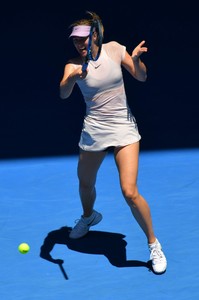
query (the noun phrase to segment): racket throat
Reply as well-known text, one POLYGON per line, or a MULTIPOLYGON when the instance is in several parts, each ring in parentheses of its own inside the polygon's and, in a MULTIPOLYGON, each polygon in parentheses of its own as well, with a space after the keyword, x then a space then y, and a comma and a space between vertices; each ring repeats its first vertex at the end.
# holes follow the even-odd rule
POLYGON ((95 49, 91 50, 92 49, 88 50, 87 56, 89 61, 90 60, 95 61, 99 58, 98 52, 98 48, 97 48, 94 50, 95 49))
POLYGON ((93 51, 90 49, 88 49, 87 57, 86 60, 90 61, 88 60, 92 60, 95 61, 97 58, 97 51, 93 51))

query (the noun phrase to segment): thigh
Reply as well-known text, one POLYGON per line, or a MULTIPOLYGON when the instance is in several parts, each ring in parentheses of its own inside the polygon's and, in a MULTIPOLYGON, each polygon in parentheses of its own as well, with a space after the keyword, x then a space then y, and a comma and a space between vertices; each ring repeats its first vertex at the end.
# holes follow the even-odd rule
POLYGON ((119 173, 120 178, 120 182, 122 187, 127 186, 135 186, 137 183, 138 166, 139 152, 139 142, 122 147, 118 148, 115 149, 114 154, 116 163, 119 173))
POLYGON ((96 180, 97 173, 99 168, 107 153, 108 152, 102 151, 96 152, 92 152, 80 150, 78 166, 78 177, 81 182, 88 183, 94 185, 96 180))

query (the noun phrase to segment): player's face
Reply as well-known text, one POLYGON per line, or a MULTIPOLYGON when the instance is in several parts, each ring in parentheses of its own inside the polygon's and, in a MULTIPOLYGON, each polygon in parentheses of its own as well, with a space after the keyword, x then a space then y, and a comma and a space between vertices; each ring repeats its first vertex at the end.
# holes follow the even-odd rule
POLYGON ((89 37, 73 37, 73 43, 76 49, 81 56, 85 57, 87 54, 87 49, 89 37))

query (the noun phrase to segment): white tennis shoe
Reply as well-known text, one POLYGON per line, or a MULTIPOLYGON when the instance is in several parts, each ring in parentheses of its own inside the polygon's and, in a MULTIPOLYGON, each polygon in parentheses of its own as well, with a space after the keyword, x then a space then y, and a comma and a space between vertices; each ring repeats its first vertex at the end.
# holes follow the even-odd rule
POLYGON ((102 219, 102 215, 96 211, 94 209, 93 212, 91 216, 87 218, 84 218, 82 215, 81 218, 74 227, 71 231, 69 235, 69 237, 73 239, 77 239, 82 237, 86 235, 88 232, 91 226, 93 226, 99 223, 102 219))
POLYGON ((157 239, 156 240, 153 244, 149 244, 150 258, 150 259, 152 263, 152 268, 154 272, 155 273, 160 274, 165 272, 167 267, 167 261, 165 256, 162 250, 162 249, 161 245, 157 239))

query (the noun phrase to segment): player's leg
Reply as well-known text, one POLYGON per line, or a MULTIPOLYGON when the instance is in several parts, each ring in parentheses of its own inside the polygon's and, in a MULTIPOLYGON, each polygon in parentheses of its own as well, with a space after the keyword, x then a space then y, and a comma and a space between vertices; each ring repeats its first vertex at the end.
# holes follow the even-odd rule
POLYGON ((146 235, 149 243, 153 243, 155 240, 152 224, 150 209, 147 203, 143 197, 139 193, 137 186, 138 161, 139 151, 139 143, 135 143, 130 145, 123 147, 115 149, 115 160, 118 168, 120 179, 121 188, 124 196, 135 218, 142 229, 146 235))
POLYGON ((82 205, 83 213, 80 219, 71 232, 69 236, 74 239, 80 238, 86 234, 89 230, 90 226, 98 224, 102 219, 102 215, 93 209, 96 196, 96 191, 95 186, 97 175, 98 170, 102 162, 106 155, 106 152, 89 152, 81 150, 79 157, 78 168, 79 190, 80 197, 82 205))
POLYGON ((95 200, 96 196, 96 191, 95 186, 97 174, 99 168, 106 155, 105 151, 96 152, 92 152, 84 151, 80 151, 78 166, 79 191, 81 202, 82 202, 83 214, 84 217, 89 217, 92 213, 95 200))
POLYGON ((135 218, 147 237, 150 253, 150 259, 152 262, 152 268, 155 273, 161 273, 165 272, 167 265, 167 261, 162 249, 161 245, 157 239, 154 234, 149 206, 146 201, 139 193, 137 186, 138 161, 139 151, 139 143, 135 143, 127 146, 115 149, 115 160, 118 168, 120 179, 121 188, 124 196, 135 218))

